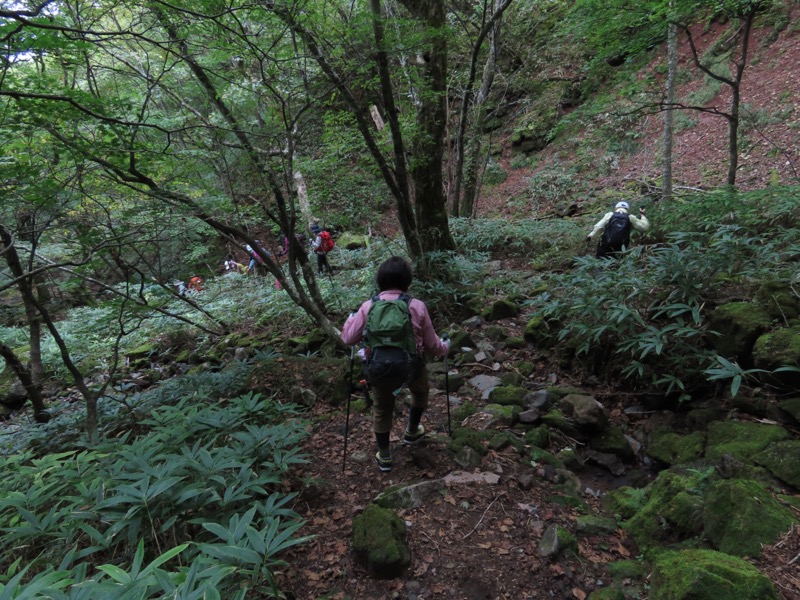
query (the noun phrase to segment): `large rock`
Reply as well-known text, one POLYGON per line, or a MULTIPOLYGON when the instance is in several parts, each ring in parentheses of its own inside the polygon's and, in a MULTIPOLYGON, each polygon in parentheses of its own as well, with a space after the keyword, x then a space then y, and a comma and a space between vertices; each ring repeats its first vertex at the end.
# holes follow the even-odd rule
POLYGON ((706 458, 719 458, 726 454, 740 461, 748 461, 752 456, 761 451, 774 442, 785 440, 790 434, 783 428, 771 425, 749 422, 724 421, 713 423, 709 426, 706 449, 706 458))
POLYGON ((406 530, 404 522, 391 510, 382 508, 375 504, 369 504, 364 511, 353 518, 353 549, 357 560, 371 576, 382 579, 398 577, 407 569, 411 562, 411 553, 406 541, 406 530))
POLYGON ((369 236, 365 235, 356 234, 348 232, 343 232, 336 240, 336 245, 341 248, 352 250, 367 248, 369 245, 370 240, 369 236))
POLYGON ((670 466, 690 462, 702 456, 705 444, 705 436, 700 430, 687 435, 679 434, 666 429, 656 430, 651 436, 647 448, 647 455, 670 466))
POLYGON ((800 440, 788 440, 771 444, 764 450, 754 456, 753 460, 758 464, 766 468, 772 475, 800 491, 800 440))
POLYGON ((576 394, 569 394, 561 399, 558 404, 559 409, 582 431, 591 432, 600 432, 605 430, 608 426, 608 415, 601 403, 591 396, 576 394))
POLYGON ((779 600, 779 596, 770 580, 751 564, 742 559, 711 550, 692 549, 679 551, 669 551, 658 555, 654 563, 650 584, 650 600, 779 600))
POLYGON ((514 302, 507 300, 498 300, 483 312, 482 317, 487 321, 493 321, 515 317, 519 314, 519 307, 514 302))
POLYGON ((747 366, 752 365, 751 352, 754 344, 758 337, 769 329, 772 319, 768 312, 759 304, 748 302, 733 302, 719 306, 715 309, 710 317, 709 330, 721 335, 711 335, 711 340, 717 353, 725 358, 737 360, 741 364, 747 366))
POLYGON ((774 318, 781 321, 789 320, 800 317, 800 299, 792 286, 792 282, 787 279, 785 280, 775 280, 763 283, 757 291, 755 295, 755 301, 763 306, 766 311, 774 318))
MULTIPOLYGON (((772 371, 784 366, 795 366, 800 365, 800 324, 792 327, 779 329, 761 336, 756 340, 753 350, 753 361, 756 368, 772 371)), ((779 373, 774 373, 769 376, 769 380, 778 385, 795 390, 800 386, 800 372, 794 371, 787 371, 779 373)))
POLYGON ((713 484, 706 494, 703 512, 704 533, 719 551, 736 556, 760 556, 761 544, 770 544, 789 529, 796 520, 788 509, 782 506, 774 499, 764 484, 753 480, 721 480, 713 484))

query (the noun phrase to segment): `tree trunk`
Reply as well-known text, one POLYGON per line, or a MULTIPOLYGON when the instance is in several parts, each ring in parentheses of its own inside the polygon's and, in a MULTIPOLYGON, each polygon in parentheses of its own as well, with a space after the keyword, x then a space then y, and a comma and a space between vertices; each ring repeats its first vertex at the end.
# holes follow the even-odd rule
POLYGON ((0 342, 0 357, 2 357, 17 377, 25 390, 34 410, 34 418, 36 422, 43 423, 48 422, 50 417, 46 410, 46 407, 40 385, 34 382, 30 370, 22 363, 9 346, 0 342))
MULTIPOLYGON (((668 69, 665 90, 665 102, 667 107, 664 113, 664 128, 662 174, 662 199, 670 201, 672 194, 673 136, 673 129, 675 90, 678 57, 677 44, 677 26, 671 22, 668 27, 668 46, 667 57, 668 69)), ((670 6, 673 5, 674 0, 670 1, 670 6)))
POLYGON ((423 70, 426 89, 420 96, 420 101, 417 107, 417 129, 412 149, 414 158, 410 171, 414 187, 416 223, 424 225, 419 232, 424 252, 455 249, 455 243, 450 233, 443 181, 443 157, 446 123, 447 65, 446 11, 444 2, 440 0, 405 0, 404 4, 416 18, 424 24, 429 38, 429 45, 423 70))

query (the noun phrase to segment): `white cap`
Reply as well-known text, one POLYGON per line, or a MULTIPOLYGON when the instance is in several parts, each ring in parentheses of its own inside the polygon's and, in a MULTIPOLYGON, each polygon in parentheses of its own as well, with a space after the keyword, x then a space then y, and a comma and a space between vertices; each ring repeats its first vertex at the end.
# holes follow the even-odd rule
POLYGON ((615 205, 615 209, 619 209, 621 208, 627 210, 630 208, 628 203, 624 201, 620 201, 622 202, 619 202, 615 205))

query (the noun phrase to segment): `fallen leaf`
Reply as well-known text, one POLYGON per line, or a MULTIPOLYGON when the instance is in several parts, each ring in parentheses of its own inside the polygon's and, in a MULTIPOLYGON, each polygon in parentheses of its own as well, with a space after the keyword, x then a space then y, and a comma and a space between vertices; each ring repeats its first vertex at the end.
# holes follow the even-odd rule
POLYGON ((585 600, 587 596, 585 592, 582 590, 578 588, 573 588, 572 591, 573 596, 579 600, 585 600))

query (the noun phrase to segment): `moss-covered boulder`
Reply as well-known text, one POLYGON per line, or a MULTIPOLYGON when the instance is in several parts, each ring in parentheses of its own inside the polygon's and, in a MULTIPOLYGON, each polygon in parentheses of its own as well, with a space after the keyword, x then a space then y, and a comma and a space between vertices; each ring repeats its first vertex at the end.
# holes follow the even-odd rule
POLYGON ((713 422, 708 429, 705 455, 709 458, 719 458, 726 454, 740 461, 748 461, 752 456, 761 451, 774 442, 781 441, 789 437, 789 433, 783 428, 771 425, 751 422, 727 421, 713 422))
POLYGON ((713 484, 706 493, 703 515, 703 525, 705 534, 719 551, 738 556, 760 556, 761 544, 771 544, 796 521, 789 510, 781 505, 774 499, 765 485, 757 481, 736 479, 719 481, 713 484))
POLYGON ((480 315, 488 322, 516 317, 519 313, 519 308, 517 304, 509 300, 497 300, 480 315))
POLYGON ((349 250, 353 250, 365 248, 369 246, 370 239, 368 235, 357 234, 349 232, 344 232, 337 237, 336 244, 339 248, 343 248, 349 250))
MULTIPOLYGON (((757 368, 772 371, 784 366, 795 366, 800 365, 800 325, 795 325, 791 327, 784 328, 762 335, 756 340, 753 350, 753 362, 757 368)), ((768 375, 770 381, 790 389, 797 389, 800 385, 800 372, 792 371, 779 372, 768 375)))
POLYGON ((787 279, 785 280, 774 280, 763 283, 756 293, 754 298, 772 318, 780 320, 800 318, 800 298, 792 287, 792 282, 787 279))
POLYGON ((549 336, 553 330, 543 316, 537 315, 527 321, 523 334, 524 339, 530 343, 545 347, 549 346, 551 342, 549 336))
POLYGON ((611 535, 617 531, 617 525, 614 519, 597 515, 581 515, 577 518, 576 525, 576 533, 587 536, 604 535, 611 535))
POLYGON ((522 410, 521 406, 512 405, 488 404, 481 411, 492 416, 491 426, 512 427, 519 419, 519 415, 522 410))
POLYGON ((353 548, 357 561, 375 578, 392 578, 400 576, 411 563, 411 552, 406 543, 406 528, 404 522, 391 510, 382 508, 375 504, 369 504, 364 511, 353 518, 353 548))
POLYGON ((492 432, 478 431, 466 428, 458 428, 453 431, 452 436, 448 445, 448 449, 455 454, 459 452, 467 446, 482 456, 488 452, 487 445, 490 438, 494 435, 492 432))
POLYGON ((734 359, 748 367, 752 362, 750 355, 754 344, 758 337, 769 329, 772 319, 769 313, 760 304, 749 302, 731 302, 717 307, 711 315, 709 323, 709 330, 720 335, 711 335, 711 341, 718 354, 729 359, 734 359))
POLYGON ((703 530, 703 490, 708 484, 708 474, 695 471, 684 474, 672 471, 662 471, 654 482, 645 489, 646 500, 642 507, 624 525, 641 547, 654 547, 666 542, 676 542, 699 535, 703 530))
POLYGON ((692 549, 680 551, 670 551, 659 554, 654 562, 651 580, 650 600, 776 600, 780 598, 770 580, 751 564, 742 559, 711 550, 692 549))
POLYGON ((753 457, 754 462, 766 468, 773 476, 800 491, 800 440, 788 440, 771 444, 753 457))
POLYGON ((647 491, 643 488, 635 488, 628 486, 622 486, 608 492, 603 498, 603 505, 605 510, 623 520, 627 520, 633 517, 638 511, 642 509, 647 499, 647 491))
POLYGON ((800 424, 800 397, 796 398, 790 398, 779 402, 777 406, 779 410, 790 418, 795 424, 800 424))
POLYGON ((568 394, 559 400, 558 407, 562 413, 568 417, 573 424, 583 431, 590 433, 596 433, 605 431, 608 426, 608 414, 603 405, 591 396, 580 394, 568 394))
POLYGON ((554 429, 560 430, 568 435, 573 436, 578 435, 578 429, 564 413, 557 408, 553 408, 542 416, 541 419, 542 423, 554 429))
POLYGON ((492 403, 507 406, 518 406, 522 407, 525 396, 528 392, 524 388, 513 386, 504 386, 506 385, 496 387, 490 391, 488 399, 492 403))
POLYGON ((538 426, 525 433, 523 440, 524 442, 529 445, 541 448, 548 448, 550 441, 550 429, 546 426, 538 426))
POLYGON ((453 354, 459 352, 463 347, 474 348, 477 346, 470 332, 461 329, 451 333, 450 337, 451 343, 451 348, 450 353, 453 354))
POLYGON ((632 461, 636 458, 632 447, 621 428, 617 427, 609 427, 607 430, 591 436, 589 440, 589 444, 590 448, 598 452, 615 455, 626 461, 632 461))
POLYGON ((675 433, 667 429, 660 429, 651 434, 647 449, 647 455, 670 466, 688 463, 702 456, 705 444, 705 435, 700 430, 687 435, 675 433))
POLYGON ((485 329, 484 334, 486 338, 496 342, 504 340, 508 337, 508 333, 505 328, 499 325, 490 325, 485 329))

